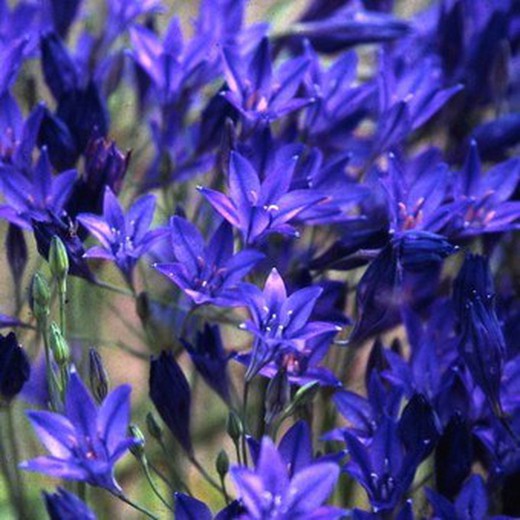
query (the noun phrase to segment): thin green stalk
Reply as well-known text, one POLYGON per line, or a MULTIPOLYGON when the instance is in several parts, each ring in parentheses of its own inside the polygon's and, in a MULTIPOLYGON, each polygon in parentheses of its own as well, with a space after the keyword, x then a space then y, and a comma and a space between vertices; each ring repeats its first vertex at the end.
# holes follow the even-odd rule
POLYGON ((247 411, 249 391, 249 381, 246 380, 244 386, 243 399, 242 422, 243 426, 242 441, 242 451, 244 466, 248 467, 248 461, 246 441, 246 434, 248 429, 247 426, 247 411))
POLYGON ((153 480, 149 467, 148 463, 144 457, 141 461, 141 464, 147 480, 154 493, 160 500, 169 510, 173 511, 173 509, 162 496, 160 492, 157 488, 153 480))
POLYGON ((225 483, 225 479, 223 475, 220 475, 220 481, 226 504, 227 505, 229 505, 230 501, 229 495, 228 495, 225 483))
POLYGON ((133 508, 139 511, 148 517, 153 519, 154 520, 161 520, 156 516, 148 510, 142 506, 134 502, 123 494, 122 492, 118 493, 112 492, 113 495, 133 508))
POLYGON ((218 482, 213 479, 207 472, 194 456, 190 456, 189 459, 190 461, 199 472, 206 481, 213 487, 225 496, 225 492, 218 483, 218 482))

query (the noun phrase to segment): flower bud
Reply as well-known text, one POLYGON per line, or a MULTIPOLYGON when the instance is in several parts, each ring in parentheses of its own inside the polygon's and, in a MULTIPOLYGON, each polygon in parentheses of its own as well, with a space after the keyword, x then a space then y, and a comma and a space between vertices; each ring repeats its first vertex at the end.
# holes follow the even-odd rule
POLYGON ((159 425, 152 412, 148 412, 146 416, 146 422, 148 431, 152 437, 160 442, 162 441, 163 433, 161 426, 159 425))
POLYGON ((273 420, 274 420, 290 401, 290 386, 286 370, 281 368, 270 381, 267 387, 265 405, 265 415, 264 419, 267 424, 271 424, 273 420))
POLYGON ((129 435, 135 439, 138 443, 132 445, 129 449, 132 454, 138 459, 140 460, 144 457, 145 453, 144 447, 145 443, 145 438, 143 433, 139 427, 135 424, 130 424, 128 428, 129 435))
POLYGON ((49 266, 54 277, 60 284, 64 284, 67 275, 69 270, 69 261, 67 251, 61 239, 56 235, 54 235, 51 240, 49 252, 49 266))
POLYGON ((49 333, 49 341, 50 345, 54 358, 55 362, 60 366, 67 364, 70 360, 70 350, 68 345, 58 325, 54 322, 50 324, 49 333))
POLYGON ((242 423, 236 412, 230 411, 227 422, 227 432, 230 438, 236 443, 237 443, 241 436, 243 432, 243 428, 242 423))
POLYGON ((292 402, 291 407, 295 408, 304 405, 313 401, 319 390, 320 386, 318 381, 312 381, 299 388, 295 394, 292 402))
POLYGON ((100 403, 104 400, 108 393, 109 387, 109 381, 107 372, 104 366, 102 358, 98 351, 94 348, 90 348, 89 353, 89 376, 92 392, 97 402, 100 403))
POLYGON ((219 453, 216 460, 216 468, 217 472, 221 478, 224 478, 227 473, 228 473, 229 469, 229 458, 225 450, 222 449, 219 453))
POLYGON ((37 272, 33 277, 31 288, 31 308, 37 320, 40 321, 49 314, 50 292, 47 280, 41 273, 37 272))
POLYGON ((19 393, 29 378, 30 374, 30 367, 29 360, 25 352, 18 343, 16 336, 12 331, 6 336, 0 335, 0 394, 5 400, 9 401, 19 393))

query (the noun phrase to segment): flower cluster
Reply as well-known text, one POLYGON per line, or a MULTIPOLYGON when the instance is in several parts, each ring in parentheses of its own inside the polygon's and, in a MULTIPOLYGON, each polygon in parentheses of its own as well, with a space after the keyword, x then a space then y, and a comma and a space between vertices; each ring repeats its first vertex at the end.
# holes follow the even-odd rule
POLYGON ((0 1, 0 221, 6 242, 0 328, 12 329, 0 338, 1 467, 13 516, 41 519, 44 506, 52 519, 128 517, 127 506, 150 518, 290 520, 342 519, 375 520, 520 518, 520 400, 519 301, 520 157, 520 6, 517 0, 433 0, 417 3, 400 0, 270 1, 267 21, 245 0, 200 0, 188 30, 181 3, 161 0, 82 0, 0 1), (33 490, 43 483, 32 472, 76 483, 52 491, 46 486, 37 509, 33 490), (49 454, 38 456, 21 422, 27 420, 49 454), (135 481, 143 489, 138 503, 127 493, 135 481), (128 452, 135 458, 125 463, 115 465, 128 452), (109 375, 121 384, 111 391, 109 375))

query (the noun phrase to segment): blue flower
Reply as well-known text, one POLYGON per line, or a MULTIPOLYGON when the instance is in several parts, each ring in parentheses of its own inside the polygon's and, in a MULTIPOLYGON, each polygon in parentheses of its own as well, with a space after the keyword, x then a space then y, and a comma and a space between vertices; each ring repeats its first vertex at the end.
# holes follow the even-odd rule
POLYGON ((12 332, 6 336, 0 335, 0 396, 7 401, 10 400, 20 392, 30 376, 31 369, 27 355, 18 342, 15 334, 12 332))
POLYGON ((278 355, 295 351, 300 352, 304 350, 307 340, 332 332, 337 332, 342 328, 332 323, 316 321, 308 321, 318 298, 323 290, 319 287, 307 287, 294 292, 288 297, 284 282, 277 270, 273 268, 266 281, 263 291, 251 284, 243 284, 241 288, 244 300, 249 309, 252 319, 244 323, 239 327, 252 333, 255 337, 251 359, 245 379, 250 379, 278 355))
POLYGON ((96 516, 88 507, 88 506, 72 493, 62 488, 58 488, 56 492, 54 493, 43 492, 46 508, 50 518, 50 520, 96 520, 96 516))
POLYGON ((77 220, 91 232, 100 242, 102 246, 96 246, 88 250, 84 256, 88 258, 101 258, 115 262, 126 278, 131 281, 134 267, 141 256, 145 254, 157 240, 165 234, 163 229, 148 230, 152 222, 155 208, 155 195, 144 196, 135 201, 125 215, 119 202, 109 187, 105 187, 103 210, 103 218, 93 214, 79 214, 77 220))
POLYGON ((221 216, 242 232, 245 243, 252 244, 261 240, 270 234, 277 233, 292 236, 299 236, 298 231, 289 223, 303 211, 317 204, 325 199, 323 195, 308 189, 289 190, 297 158, 293 156, 290 160, 281 161, 267 173, 265 179, 261 182, 259 175, 248 160, 237 152, 231 152, 229 164, 229 197, 217 191, 207 188, 198 188, 208 201, 221 216))
POLYGON ((170 279, 197 305, 212 303, 219 306, 232 306, 241 305, 240 295, 236 291, 236 286, 247 273, 263 258, 263 254, 247 248, 233 255, 233 236, 231 227, 227 222, 223 222, 217 229, 206 246, 200 233, 195 226, 183 218, 175 216, 170 221, 171 243, 177 262, 165 264, 154 264, 155 268, 170 279))
POLYGON ((72 370, 66 391, 64 414, 42 411, 29 411, 28 416, 38 437, 50 454, 23 463, 19 466, 25 470, 43 473, 55 477, 81 481, 104 488, 117 495, 122 491, 114 477, 114 465, 132 447, 137 445, 140 441, 127 436, 127 432, 130 412, 130 395, 131 389, 129 385, 121 385, 111 392, 104 401, 100 408, 97 408, 92 398, 76 372, 72 370))
POLYGON ((322 505, 332 492, 339 475, 339 469, 337 465, 331 462, 318 462, 307 466, 289 475, 289 468, 269 437, 263 437, 258 460, 254 470, 244 467, 233 467, 230 472, 240 497, 247 511, 241 518, 253 520, 262 520, 268 518, 276 518, 280 520, 310 520, 316 516, 332 520, 341 518, 346 512, 337 508, 322 505))

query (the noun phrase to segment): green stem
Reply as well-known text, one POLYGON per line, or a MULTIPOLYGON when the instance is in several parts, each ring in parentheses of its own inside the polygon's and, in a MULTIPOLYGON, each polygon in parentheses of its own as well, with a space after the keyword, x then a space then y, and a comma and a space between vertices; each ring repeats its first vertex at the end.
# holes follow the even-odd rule
POLYGON ((230 501, 229 495, 228 495, 225 483, 225 479, 223 475, 220 475, 220 481, 226 504, 227 505, 229 505, 230 501))
POLYGON ((59 310, 60 326, 61 332, 64 338, 66 338, 66 292, 64 288, 63 288, 60 283, 59 288, 59 310))
POLYGON ((246 380, 244 385, 243 400, 242 421, 243 425, 242 442, 242 452, 243 456, 244 466, 248 467, 248 461, 246 441, 246 434, 248 429, 247 426, 247 411, 249 391, 249 381, 246 380))
POLYGON ((173 511, 173 509, 166 501, 162 496, 155 484, 152 477, 147 461, 143 458, 141 461, 142 468, 153 492, 160 500, 169 510, 173 511))
POLYGON ((113 495, 133 508, 139 511, 150 518, 154 520, 161 520, 156 516, 148 510, 142 506, 134 502, 124 495, 122 492, 118 493, 112 492, 113 495))
POLYGON ((209 484, 225 496, 225 491, 221 487, 207 472, 194 456, 190 456, 189 459, 190 461, 203 477, 209 484))

